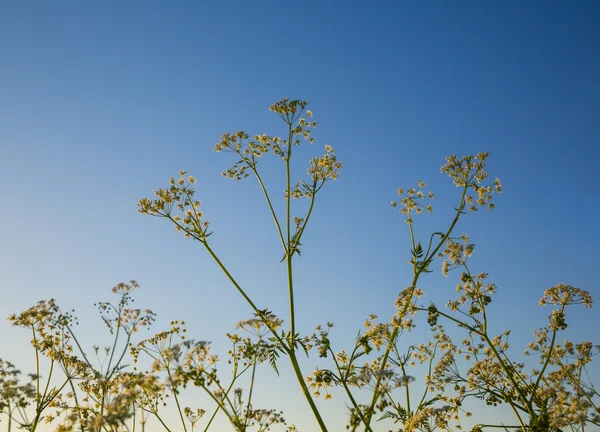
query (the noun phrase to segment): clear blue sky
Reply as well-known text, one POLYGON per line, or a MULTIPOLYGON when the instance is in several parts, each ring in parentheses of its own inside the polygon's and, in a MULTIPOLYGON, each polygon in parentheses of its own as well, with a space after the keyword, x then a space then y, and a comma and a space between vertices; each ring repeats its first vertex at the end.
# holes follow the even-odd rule
MULTIPOLYGON (((318 122, 316 145, 298 152, 298 177, 309 158, 330 143, 345 166, 340 178, 323 192, 304 242, 303 257, 297 262, 299 325, 306 332, 323 321, 335 321, 337 348, 349 348, 356 330, 369 313, 391 316, 396 294, 409 283, 407 226, 389 206, 397 188, 425 180, 437 195, 435 216, 421 218, 422 235, 446 225, 457 192, 438 170, 447 155, 490 151, 489 172, 503 181, 504 189, 495 211, 468 215, 460 227, 478 246, 473 264, 500 287, 495 310, 498 328, 512 327, 515 351, 522 352, 533 330, 545 324, 545 311, 537 311, 537 301, 545 289, 562 281, 598 294, 598 162, 600 154, 600 4, 591 1, 551 2, 375 2, 257 2, 29 2, 5 1, 0 4, 0 263, 2 358, 27 365, 27 335, 7 324, 5 317, 49 296, 82 315, 80 328, 91 346, 104 330, 94 314, 93 302, 110 298, 110 288, 120 281, 135 279, 142 285, 137 304, 159 313, 159 328, 173 318, 186 319, 195 338, 210 340, 224 355, 224 334, 251 313, 201 247, 176 234, 166 222, 136 214, 135 204, 183 168, 198 177, 198 193, 214 230, 213 245, 260 304, 286 315, 285 287, 277 237, 255 182, 234 183, 219 175, 235 161, 211 150, 223 132, 243 129, 250 133, 284 134, 283 125, 267 107, 282 97, 308 100, 318 122)), ((593 310, 570 314, 578 338, 593 338, 600 321, 593 310)), ((440 305, 451 296, 456 279, 445 280, 437 272, 422 285, 440 305)), ((312 429, 297 399, 285 396, 281 406, 304 432, 312 429)), ((279 198, 281 165, 273 159, 263 165, 275 194, 279 198)))

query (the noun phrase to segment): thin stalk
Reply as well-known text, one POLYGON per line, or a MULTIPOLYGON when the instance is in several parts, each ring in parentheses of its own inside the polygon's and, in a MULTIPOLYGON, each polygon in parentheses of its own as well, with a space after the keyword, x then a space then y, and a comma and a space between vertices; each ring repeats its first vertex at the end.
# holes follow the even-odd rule
POLYGON ((519 422, 521 426, 522 431, 525 432, 526 432, 526 428, 524 423, 520 415, 515 406, 509 402, 509 405, 513 411, 519 422))
MULTIPOLYGON (((39 410, 36 414, 33 425, 31 430, 34 431, 37 427, 38 424, 41 417, 41 414, 56 397, 63 390, 66 385, 68 381, 66 380, 61 386, 61 387, 57 389, 52 398, 48 398, 44 403, 42 403, 39 410)), ((48 387, 49 387, 50 380, 52 373, 52 365, 51 368, 48 379, 42 400, 44 402, 44 399, 46 399, 48 387)))
POLYGON ((152 412, 154 415, 159 421, 166 430, 167 432, 171 432, 171 431, 158 414, 157 412, 152 412))
POLYGON ((287 250, 286 259, 288 279, 288 289, 290 316, 290 331, 291 333, 290 348, 295 351, 295 318, 294 295, 293 285, 292 262, 291 237, 291 180, 290 163, 292 154, 293 140, 293 136, 292 123, 288 123, 288 148, 286 160, 286 223, 287 245, 287 250))
POLYGON ((132 432, 135 432, 136 426, 136 409, 135 404, 132 404, 133 408, 132 423, 132 432))
POLYGON ((313 190, 309 207, 306 217, 302 226, 298 233, 298 236, 297 241, 299 242, 309 220, 313 210, 315 199, 316 194, 318 190, 316 187, 316 180, 313 185, 313 190))
MULTIPOLYGON (((455 216, 449 228, 442 237, 439 243, 436 247, 424 260, 421 268, 417 268, 416 261, 413 265, 415 269, 415 272, 411 286, 413 292, 416 287, 421 271, 426 268, 428 264, 432 261, 435 256, 452 232, 459 219, 464 207, 466 194, 469 183, 467 182, 463 189, 459 206, 455 216)), ((386 364, 392 348, 400 330, 400 326, 396 324, 390 338, 390 341, 383 356, 380 369, 374 389, 373 395, 368 413, 367 422, 367 426, 369 425, 372 418, 372 414, 378 397, 379 397, 378 391, 386 364)), ((404 307, 401 314, 402 316, 406 314, 410 303, 410 300, 404 307)))
MULTIPOLYGON (((416 252, 415 235, 414 237, 413 223, 409 221, 409 228, 410 236, 411 240, 412 250, 416 252)), ((416 265, 416 254, 415 256, 414 254, 413 259, 415 261, 415 265, 413 266, 415 273, 418 269, 416 265)), ((407 215, 408 220, 410 220, 411 214, 410 210, 408 210, 407 215)))
POLYGON ((67 323, 66 327, 73 340, 74 340, 83 358, 89 367, 91 368, 92 366, 88 359, 79 342, 71 328, 67 323))
MULTIPOLYGON (((531 397, 528 404, 531 404, 535 396, 536 389, 537 389, 551 358, 555 343, 556 340, 557 330, 553 328, 553 331, 550 348, 549 349, 546 360, 533 387, 531 391, 531 397)), ((565 306, 563 305, 560 312, 564 311, 565 306)))
POLYGON ((36 405, 40 405, 40 375, 39 356, 39 352, 37 340, 37 336, 35 330, 35 329, 32 325, 33 340, 35 349, 36 371, 36 405))
MULTIPOLYGON (((287 204, 286 208, 287 246, 286 260, 288 277, 288 287, 290 307, 290 317, 291 339, 288 346, 285 341, 276 331, 276 330, 268 320, 264 320, 265 324, 282 347, 288 353, 295 374, 300 385, 303 393, 322 431, 328 431, 307 387, 295 354, 295 313, 293 284, 292 261, 292 255, 290 250, 291 238, 291 191, 290 168, 291 148, 293 144, 293 131, 291 125, 294 123, 288 119, 289 132, 288 151, 286 162, 287 204)), ((206 241, 206 237, 202 237, 186 230, 178 222, 167 216, 171 220, 191 236, 201 242, 218 265, 238 291, 259 317, 262 316, 262 312, 255 304, 237 282, 206 241)))
MULTIPOLYGON (((206 241, 202 241, 202 243, 205 247, 211 256, 225 274, 230 281, 258 316, 261 316, 261 311, 255 304, 241 287, 236 280, 231 274, 215 253, 206 241)), ((271 324, 265 319, 265 324, 276 338, 280 342, 284 342, 283 341, 271 324)))
MULTIPOLYGON (((504 371, 512 382, 516 389, 523 398, 520 388, 512 376, 508 369, 503 360, 493 345, 487 334, 461 321, 456 319, 449 315, 443 312, 437 311, 438 314, 443 317, 452 321, 483 338, 487 343, 490 346, 504 371)), ((531 412, 531 408, 525 398, 526 407, 521 406, 510 399, 506 399, 506 396, 503 396, 504 399, 510 404, 516 407, 529 414, 531 412)), ((416 309, 422 311, 427 311, 427 309, 421 308, 416 309)))
MULTIPOLYGON (((72 391, 75 403, 75 406, 79 408, 79 402, 77 397, 77 393, 71 376, 69 374, 68 379, 69 383, 72 391)), ((82 417, 81 410, 78 409, 77 412, 79 419, 82 420, 82 417)), ((82 425, 80 431, 84 431, 85 430, 82 425)))
POLYGON ((8 432, 11 432, 12 424, 12 414, 11 410, 12 410, 10 403, 10 398, 7 398, 7 404, 8 422, 8 432))
MULTIPOLYGON (((42 413, 49 403, 51 401, 45 401, 47 396, 51 378, 53 373, 54 363, 53 359, 50 364, 50 368, 44 391, 40 398, 38 398, 38 402, 36 408, 36 415, 34 419, 32 427, 32 431, 36 429, 40 419, 42 413)), ((36 351, 36 358, 37 356, 37 349, 36 351)))
POLYGON ((248 425, 249 414, 250 412, 251 406, 251 402, 253 390, 256 370, 257 355, 255 352, 253 359, 251 378, 249 392, 245 418, 244 425, 244 429, 246 429, 248 425))
MULTIPOLYGON (((362 422, 365 423, 364 415, 358 404, 354 398, 347 384, 347 373, 345 377, 341 377, 342 371, 335 355, 335 354, 331 348, 328 348, 331 354, 335 364, 336 368, 340 374, 341 379, 340 380, 344 389, 346 392, 355 410, 359 416, 362 422)), ((367 431, 373 432, 369 425, 367 431)))
POLYGON ((250 368, 250 366, 245 367, 239 374, 237 373, 238 367, 237 361, 234 363, 233 378, 227 389, 228 390, 224 390, 220 383, 216 383, 219 388, 223 393, 223 400, 218 400, 214 395, 206 386, 202 386, 203 390, 205 390, 217 405, 217 406, 204 430, 206 432, 209 428, 211 424, 219 410, 222 410, 228 418, 231 424, 234 425, 234 419, 227 409, 225 407, 223 401, 226 400, 234 413, 235 409, 228 395, 232 389, 234 384, 236 380, 250 368))
POLYGON ((514 378, 512 373, 508 369, 503 359, 499 354, 492 342, 486 334, 482 335, 486 341, 488 345, 492 350, 496 358, 507 376, 512 383, 521 398, 525 403, 528 410, 528 414, 534 418, 535 418, 535 413, 532 406, 531 402, 527 399, 523 391, 514 378))
MULTIPOLYGON (((291 363, 303 393, 322 431, 328 431, 314 402, 302 375, 294 349, 287 346, 284 341, 269 321, 265 320, 265 324, 269 329, 275 338, 281 345, 285 351, 289 354, 291 363)), ((238 291, 258 316, 261 316, 262 311, 258 308, 227 269, 223 263, 208 244, 208 243, 198 238, 223 272, 238 291)))
MULTIPOLYGON (((496 358, 507 376, 512 383, 527 408, 528 414, 533 418, 535 418, 535 413, 533 409, 532 401, 528 399, 520 386, 514 378, 514 374, 509 371, 506 361, 514 368, 510 359, 502 357, 487 334, 487 315, 485 310, 485 306, 481 301, 479 302, 483 312, 483 332, 475 332, 484 338, 488 345, 492 350, 496 358)), ((464 261, 463 264, 472 283, 475 285, 474 279, 464 261)), ((508 400, 509 404, 512 404, 512 400, 508 400)), ((520 417, 519 420, 522 424, 520 417)))
POLYGON ((212 422, 216 416, 219 410, 222 410, 226 415, 231 423, 233 424, 233 419, 230 413, 224 407, 221 401, 220 401, 214 396, 210 390, 204 387, 203 388, 215 402, 216 404, 217 402, 217 407, 214 412, 204 430, 204 432, 208 431, 209 428, 212 422))
MULTIPOLYGON (((376 402, 379 397, 379 389, 385 368, 392 348, 400 330, 400 325, 396 325, 393 331, 388 345, 384 354, 373 391, 373 395, 370 406, 368 411, 366 427, 370 425, 376 402)), ((418 271, 413 278, 411 286, 411 298, 420 274, 418 271)), ((401 315, 406 315, 410 301, 404 307, 401 315)))
POLYGON ((270 199, 269 195, 263 182, 254 165, 250 166, 257 179, 265 197, 269 208, 271 212, 274 222, 276 226, 283 250, 287 255, 287 248, 282 232, 279 221, 277 217, 273 206, 270 199))
MULTIPOLYGON (((118 340, 119 335, 121 326, 121 310, 114 310, 118 313, 117 326, 115 337, 109 360, 106 371, 108 372, 110 369, 114 355, 114 351, 115 351, 118 340)), ((107 374, 107 379, 109 379, 108 376, 107 374)))
MULTIPOLYGON (((187 429, 179 401, 178 394, 177 396, 178 392, 176 389, 172 375, 170 369, 170 362, 166 362, 165 365, 165 370, 166 369, 171 386, 172 393, 174 397, 179 415, 181 421, 183 426, 184 431, 187 432, 187 429)), ((163 359, 166 360, 164 357, 163 355, 163 359)), ((170 340, 169 342, 169 347, 170 345, 170 340)))
MULTIPOLYGON (((429 362, 428 369, 428 376, 432 376, 433 363, 437 350, 437 348, 438 344, 436 343, 429 362)), ((424 402, 427 394, 429 390, 427 383, 422 397, 419 403, 419 408, 424 402)))
POLYGON ((288 149, 286 161, 286 185, 287 196, 286 209, 287 247, 288 251, 286 257, 288 280, 288 288, 290 315, 290 329, 291 337, 289 343, 288 354, 298 381, 316 419, 322 431, 327 431, 325 424, 305 382, 296 357, 296 347, 295 342, 296 328, 294 298, 292 258, 293 258, 291 247, 291 181, 290 162, 292 154, 293 138, 292 122, 288 122, 288 128, 289 132, 288 137, 288 149))
POLYGON ((327 428, 315 403, 305 382, 296 357, 295 351, 291 350, 288 353, 295 373, 298 381, 301 387, 302 391, 317 421, 322 432, 327 432, 327 428))
MULTIPOLYGON (((296 357, 293 345, 291 348, 286 345, 285 342, 272 326, 272 324, 265 320, 265 324, 269 329, 276 339, 290 356, 290 360, 295 374, 304 395, 322 431, 326 432, 327 429, 321 416, 307 387, 296 357)), ((201 242, 234 286, 247 302, 254 310, 259 317, 262 313, 233 277, 218 257, 210 247, 206 241, 201 242)))
MULTIPOLYGON (((405 394, 407 406, 407 410, 409 414, 411 413, 410 394, 410 392, 408 382, 406 382, 405 385, 405 394)), ((400 363, 400 364, 404 378, 405 377, 407 376, 404 362, 400 363)), ((425 390, 425 395, 427 391, 428 390, 425 390)))
POLYGON ((117 369, 128 351, 129 344, 131 339, 131 334, 127 332, 126 332, 128 336, 127 335, 127 339, 125 342, 123 351, 120 356, 109 376, 108 375, 107 379, 113 378, 112 377, 117 371, 117 369))
MULTIPOLYGON (((225 407, 222 401, 216 398, 212 392, 207 387, 203 386, 201 387, 204 389, 217 405, 217 407, 210 419, 204 430, 206 432, 209 428, 211 424, 219 410, 222 410, 228 418, 233 425, 233 418, 229 412, 225 407)), ((239 375, 236 377, 234 373, 234 377, 227 390, 228 391, 224 391, 224 397, 228 402, 231 407, 232 405, 228 397, 228 395, 232 388, 234 383, 239 375)), ((224 389, 219 385, 220 390, 224 389)))
MULTIPOLYGON (((484 323, 480 324, 483 330, 481 336, 487 335, 488 322, 487 315, 486 306, 482 300, 480 293, 477 294, 477 300, 481 309, 482 314, 484 323)), ((462 259, 462 264, 467 274, 470 279, 472 284, 475 286, 476 282, 469 269, 469 268, 464 259, 462 259)), ((503 358, 511 368, 515 368, 512 362, 505 354, 503 358)), ((523 384, 527 386, 527 383, 523 377, 519 373, 518 377, 522 380, 523 384)), ((525 399, 524 401, 531 410, 532 405, 525 399)), ((471 317, 475 322, 480 323, 475 317, 471 317)), ((500 361, 500 356, 498 352, 498 358, 500 361)), ((514 374, 510 374, 511 378, 514 374)))

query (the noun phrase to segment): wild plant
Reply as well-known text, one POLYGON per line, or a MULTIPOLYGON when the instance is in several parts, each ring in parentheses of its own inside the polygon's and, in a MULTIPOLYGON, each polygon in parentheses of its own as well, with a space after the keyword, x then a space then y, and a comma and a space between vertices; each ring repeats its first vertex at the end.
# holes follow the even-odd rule
MULTIPOLYGON (((271 310, 258 306, 211 246, 209 223, 202 211, 200 201, 195 198, 195 178, 182 171, 178 178, 171 177, 168 187, 156 190, 154 199, 144 198, 138 202, 139 212, 169 220, 177 231, 201 244, 270 332, 273 361, 281 354, 288 357, 303 394, 314 415, 319 428, 323 431, 328 429, 313 397, 331 398, 328 388, 341 387, 347 396, 351 413, 347 429, 373 431, 373 418, 394 420, 404 431, 460 428, 461 414, 472 415, 461 407, 466 398, 479 398, 491 403, 505 403, 513 407, 521 431, 574 423, 565 417, 566 402, 562 400, 563 408, 548 406, 559 397, 544 397, 542 389, 560 382, 577 390, 571 400, 583 401, 580 408, 568 408, 579 412, 578 422, 596 422, 597 406, 592 402, 596 391, 591 383, 577 384, 591 355, 589 342, 564 349, 555 344, 555 332, 562 326, 563 308, 553 312, 550 329, 542 329, 532 348, 542 353, 542 368, 523 377, 521 363, 509 359, 505 349, 507 333, 494 337, 488 336, 486 308, 496 287, 484 283, 485 274, 471 275, 465 261, 475 250, 465 234, 457 236, 455 232, 458 222, 469 212, 475 212, 482 207, 491 210, 495 207, 493 195, 503 191, 499 179, 490 181, 486 168, 488 153, 462 157, 450 156, 440 171, 448 175, 459 190, 459 197, 454 216, 446 227, 423 239, 417 238, 414 228, 415 217, 421 213, 432 213, 434 193, 426 191, 425 182, 418 182, 417 187, 397 190, 400 199, 391 203, 405 218, 409 231, 412 280, 396 299, 397 313, 387 322, 377 322, 373 315, 365 322, 366 330, 359 333, 351 350, 334 351, 329 335, 332 324, 317 327, 317 334, 302 336, 297 333, 293 265, 293 261, 300 253, 301 240, 313 211, 317 195, 327 181, 337 178, 342 167, 332 147, 326 144, 324 156, 311 159, 307 172, 308 179, 291 184, 292 149, 303 141, 315 142, 311 132, 316 126, 306 102, 284 99, 270 107, 287 125, 287 139, 260 133, 252 137, 243 131, 223 134, 214 151, 233 153, 237 162, 222 174, 236 181, 254 176, 263 194, 281 244, 287 275, 289 318, 286 330, 275 329, 270 323, 271 310), (422 306, 423 289, 419 288, 422 277, 433 270, 433 262, 442 259, 442 274, 459 267, 466 269, 461 277, 460 298, 449 303, 450 309, 461 314, 459 318, 439 311, 435 305, 422 306), (281 159, 285 166, 283 211, 276 207, 259 171, 259 162, 270 153, 281 159), (433 340, 418 345, 402 346, 399 336, 415 327, 415 316, 420 312, 428 314, 433 331, 433 340), (452 378, 444 374, 457 356, 466 353, 466 361, 477 359, 463 388, 457 384, 449 388, 452 378), (333 367, 318 369, 305 379, 298 361, 298 352, 308 353, 315 347, 321 357, 330 357, 333 367), (464 348, 458 348, 437 321, 439 315, 469 332, 464 348), (417 363, 426 365, 425 390, 418 396, 411 394, 410 383, 414 380, 406 367, 417 363), (301 216, 292 215, 292 199, 308 198, 308 205, 301 216), (484 386, 482 376, 488 381, 504 377, 502 386, 495 390, 484 386), (358 401, 357 390, 367 390, 370 396, 366 404, 358 401), (577 351, 584 360, 567 361, 577 351), (560 364, 558 376, 547 366, 560 364), (547 346, 545 337, 549 332, 552 340, 547 346), (398 389, 404 396, 402 401, 397 399, 398 389), (467 311, 458 307, 467 304, 467 311), (570 353, 557 357, 559 352, 570 353), (478 338, 483 342, 469 342, 478 338)), ((590 306, 591 300, 585 291, 569 288, 569 292, 575 293, 590 306)), ((505 427, 501 425, 481 425, 477 428, 505 427)))
POLYGON ((97 361, 92 361, 73 331, 76 320, 72 313, 62 313, 53 300, 44 301, 9 320, 31 332, 35 358, 35 373, 23 384, 14 365, 0 360, 0 412, 8 416, 8 425, 35 432, 42 422, 55 422, 59 431, 135 431, 139 424, 143 432, 150 418, 166 431, 214 430, 216 417, 221 414, 236 432, 267 431, 277 427, 296 432, 279 410, 255 408, 254 396, 259 377, 258 366, 267 363, 278 372, 280 358, 286 357, 320 431, 329 430, 316 398, 330 399, 341 393, 349 409, 347 430, 371 432, 382 429, 399 431, 462 430, 473 411, 505 405, 512 411, 514 419, 472 425, 472 430, 579 431, 600 426, 600 393, 594 385, 590 364, 600 348, 587 341, 558 340, 567 327, 566 311, 576 306, 592 307, 590 292, 561 283, 545 291, 539 305, 552 307, 546 325, 534 332, 535 339, 524 354, 509 347, 509 329, 493 334, 498 324, 489 314, 497 288, 484 272, 474 273, 469 260, 476 248, 467 234, 456 232, 460 220, 482 208, 495 209, 494 196, 502 191, 501 181, 491 179, 487 171, 488 152, 464 157, 449 156, 441 169, 459 190, 452 217, 444 227, 424 237, 417 235, 416 222, 421 214, 433 213, 434 195, 421 180, 413 188, 399 188, 391 207, 403 215, 408 231, 411 278, 395 299, 395 312, 387 321, 370 314, 349 349, 338 349, 332 340, 333 322, 317 326, 315 333, 302 335, 297 328, 294 262, 300 256, 303 236, 315 209, 316 198, 326 183, 338 178, 342 166, 332 146, 326 145, 322 156, 311 158, 305 179, 292 184, 293 153, 302 142, 315 143, 311 132, 318 126, 304 101, 283 99, 270 107, 286 124, 286 136, 250 135, 243 131, 223 134, 213 150, 232 154, 236 162, 222 174, 235 181, 254 176, 272 218, 286 268, 287 322, 253 299, 213 247, 210 225, 195 194, 196 178, 182 171, 152 197, 139 200, 138 212, 168 220, 180 234, 199 242, 254 313, 253 318, 238 323, 237 328, 248 335, 227 334, 230 344, 227 370, 207 341, 188 339, 185 321, 173 321, 169 329, 135 343, 131 337, 141 328, 152 324, 154 313, 129 307, 136 283, 120 284, 112 290, 120 301, 96 305, 114 341, 108 348, 93 347, 97 361), (441 309, 422 287, 426 275, 434 271, 436 263, 443 276, 459 273, 456 295, 441 309), (263 179, 260 162, 272 154, 285 165, 283 204, 280 208, 263 179), (431 339, 408 344, 406 334, 426 320, 431 330, 431 339), (313 354, 328 365, 307 374, 302 371, 299 358, 313 354), (193 388, 201 392, 208 403, 198 401, 194 408, 185 405, 183 391, 193 388), (421 388, 414 385, 422 372, 421 388), (173 409, 176 420, 166 414, 173 409))

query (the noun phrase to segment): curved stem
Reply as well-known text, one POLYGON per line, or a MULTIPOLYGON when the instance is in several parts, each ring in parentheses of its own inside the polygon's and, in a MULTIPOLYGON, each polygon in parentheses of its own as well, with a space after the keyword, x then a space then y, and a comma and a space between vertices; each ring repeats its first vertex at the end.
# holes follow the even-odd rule
MULTIPOLYGON (((449 228, 442 237, 439 243, 430 254, 426 256, 420 268, 416 268, 417 266, 416 262, 413 264, 415 272, 411 286, 411 298, 416 287, 421 271, 426 268, 435 256, 452 232, 460 217, 463 211, 467 189, 469 184, 467 183, 463 188, 459 206, 455 216, 449 228)), ((370 423, 378 396, 379 388, 385 367, 392 348, 399 333, 400 329, 400 322, 394 326, 390 340, 383 357, 374 390, 373 395, 368 413, 367 424, 371 424, 370 423)), ((408 301, 401 312, 401 317, 407 313, 410 301, 408 301)))
POLYGON ((74 333, 69 325, 67 323, 66 327, 73 340, 74 340, 81 354, 87 365, 91 368, 92 368, 92 366, 87 357, 74 333))
MULTIPOLYGON (((557 330, 553 328, 553 332, 550 347, 548 351, 546 359, 537 379, 531 391, 531 397, 528 404, 531 404, 535 396, 536 390, 537 389, 545 371, 550 361, 556 340, 557 330)), ((565 306, 563 305, 560 312, 564 311, 565 306)))
POLYGON ((309 207, 306 217, 303 224, 298 233, 296 241, 299 242, 305 229, 308 222, 312 213, 314 205, 316 193, 318 190, 316 187, 316 181, 313 185, 313 190, 309 207))
POLYGON ((355 410, 363 423, 366 427, 368 431, 373 432, 371 428, 366 421, 363 413, 355 399, 347 384, 349 368, 346 369, 346 376, 342 376, 342 370, 337 359, 335 354, 331 348, 329 348, 331 355, 340 376, 340 381, 350 400, 355 410))
POLYGON ((273 206, 270 199, 269 195, 263 182, 254 165, 249 165, 256 177, 262 190, 267 202, 268 206, 270 210, 275 224, 277 229, 284 253, 288 253, 286 244, 283 235, 278 218, 277 217, 273 206))
POLYGON ((118 311, 117 309, 116 311, 118 315, 117 322, 117 327, 115 336, 112 349, 111 350, 111 354, 107 365, 106 374, 107 374, 105 378, 110 379, 108 373, 111 368, 111 366, 113 359, 115 350, 118 342, 118 338, 120 333, 121 323, 121 313, 122 311, 120 307, 118 311))
MULTIPOLYGON (((262 320, 269 329, 273 335, 283 348, 290 356, 290 360, 295 374, 300 385, 303 393, 322 431, 328 431, 304 381, 304 377, 303 376, 296 358, 294 349, 288 347, 271 323, 267 320, 262 320)), ((262 313, 233 277, 218 257, 210 247, 207 242, 203 242, 203 244, 210 254, 238 291, 252 308, 258 316, 262 316, 262 313)))
POLYGON ((165 429, 167 432, 171 432, 171 431, 158 414, 157 412, 152 412, 162 425, 165 429))
POLYGON ((244 428, 245 430, 248 426, 249 414, 250 414, 251 406, 251 401, 253 392, 255 377, 257 362, 257 353, 255 353, 253 357, 252 368, 251 378, 249 390, 248 400, 246 408, 245 420, 244 421, 244 428))
POLYGON ((296 357, 295 351, 288 351, 290 358, 295 374, 300 385, 303 393, 317 421, 322 432, 327 432, 327 428, 315 403, 305 382, 296 357))

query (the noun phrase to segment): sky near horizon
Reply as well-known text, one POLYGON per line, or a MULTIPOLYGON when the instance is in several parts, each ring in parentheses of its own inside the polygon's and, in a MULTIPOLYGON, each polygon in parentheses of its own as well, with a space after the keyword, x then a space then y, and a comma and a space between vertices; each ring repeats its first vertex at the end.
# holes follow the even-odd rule
MULTIPOLYGON (((447 225, 459 197, 450 180, 438 171, 446 156, 490 152, 488 173, 502 180, 504 193, 496 198, 497 209, 467 215, 457 228, 477 243, 473 264, 499 286, 494 308, 497 329, 511 328, 514 351, 524 351, 535 329, 546 324, 546 311, 536 306, 544 290, 562 281, 598 295, 598 237, 600 133, 600 3, 592 1, 552 2, 377 2, 367 8, 365 2, 149 2, 4 1, 0 3, 0 187, 2 191, 0 235, 0 310, 1 358, 32 367, 27 335, 8 324, 5 317, 50 297, 80 315, 80 330, 89 347, 106 336, 92 304, 111 299, 110 288, 133 278, 141 284, 135 304, 158 313, 157 332, 174 319, 186 319, 191 337, 208 340, 224 355, 227 349, 224 334, 252 313, 201 246, 176 234, 168 222, 137 214, 136 204, 183 169, 198 178, 197 193, 213 231, 214 248, 261 305, 287 318, 285 278, 276 232, 256 181, 232 182, 219 174, 235 162, 230 155, 211 151, 222 133, 242 129, 251 134, 285 135, 285 126, 267 107, 283 97, 307 100, 318 124, 315 144, 299 148, 294 174, 301 179, 310 157, 322 154, 325 143, 333 146, 344 167, 338 180, 327 184, 319 198, 296 265, 299 329, 308 334, 316 324, 332 321, 337 349, 350 348, 355 334, 370 313, 391 317, 398 292, 410 284, 409 239, 403 217, 389 207, 398 187, 412 187, 421 179, 436 193, 434 214, 417 219, 417 232, 423 238, 447 225)), ((425 300, 444 304, 454 291, 458 274, 445 278, 437 271, 424 279, 425 300)), ((575 338, 597 340, 598 316, 594 309, 569 313, 575 338)), ((291 393, 277 399, 290 421, 304 432, 314 430, 307 410, 291 393)), ((283 165, 270 157, 261 163, 277 206, 283 210, 283 165)), ((338 403, 328 414, 335 430, 342 430, 346 415, 338 403)), ((277 382, 266 371, 268 391, 277 391, 277 382)), ((417 338, 429 334, 425 327, 415 330, 417 338)))

